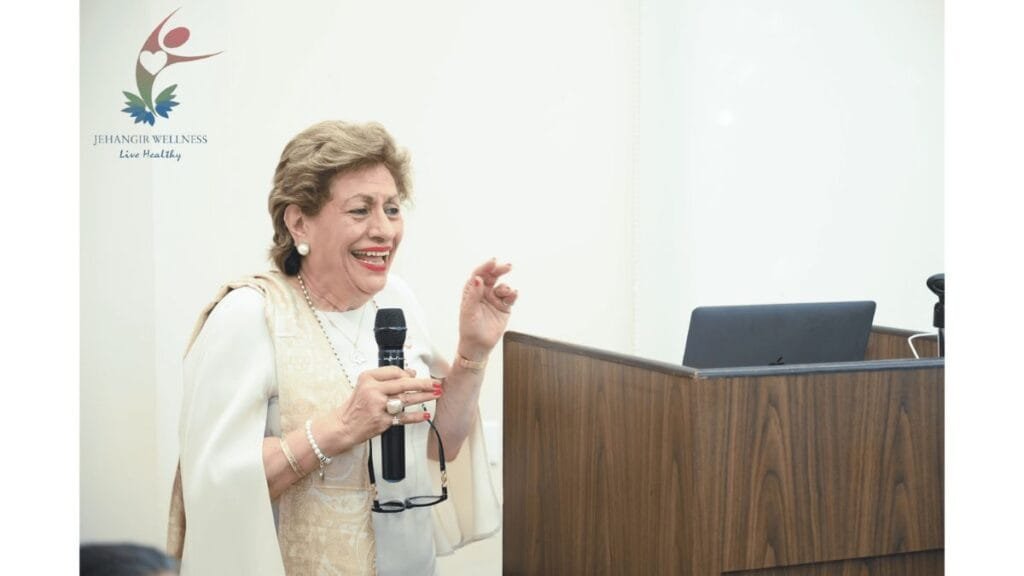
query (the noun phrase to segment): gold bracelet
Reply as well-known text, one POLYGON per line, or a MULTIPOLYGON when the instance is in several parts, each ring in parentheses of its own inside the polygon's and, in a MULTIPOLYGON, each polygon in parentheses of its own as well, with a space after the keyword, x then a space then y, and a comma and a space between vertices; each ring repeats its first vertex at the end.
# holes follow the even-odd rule
POLYGON ((461 367, 473 372, 480 372, 486 367, 487 359, 480 361, 474 361, 467 359, 457 352, 456 359, 456 364, 461 367))
POLYGON ((301 468, 290 449, 290 448, 284 437, 280 437, 280 441, 282 450, 292 470, 300 478, 307 476, 307 472, 301 468))

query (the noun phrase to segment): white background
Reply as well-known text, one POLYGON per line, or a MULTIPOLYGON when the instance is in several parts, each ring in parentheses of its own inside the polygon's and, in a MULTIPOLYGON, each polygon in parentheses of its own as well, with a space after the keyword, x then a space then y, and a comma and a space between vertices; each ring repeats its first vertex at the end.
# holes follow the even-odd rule
MULTIPOLYGON (((412 151, 416 170, 416 205, 410 212, 399 268, 430 310, 433 334, 445 350, 453 348, 458 289, 473 264, 492 255, 515 262, 514 283, 522 292, 512 329, 674 362, 680 359, 688 312, 700 304, 870 298, 880 303, 875 323, 928 329, 932 299, 922 280, 942 268, 943 15, 938 2, 682 2, 519 3, 502 9, 467 3, 396 4, 320 3, 301 13, 225 2, 183 7, 171 22, 192 29, 188 50, 226 52, 208 61, 179 65, 159 77, 158 86, 178 82, 181 107, 154 128, 133 127, 120 110, 120 90, 132 90, 131 61, 148 31, 177 5, 117 3, 81 7, 81 438, 80 536, 83 541, 117 539, 161 543, 174 452, 181 350, 198 310, 222 281, 264 267, 269 235, 264 203, 276 157, 293 133, 322 117, 381 121, 412 151), (145 133, 208 133, 211 144, 183 148, 181 163, 117 161, 116 146, 90 146, 94 133, 145 133)), ((485 421, 500 423, 500 354, 495 354, 482 403, 485 421)))

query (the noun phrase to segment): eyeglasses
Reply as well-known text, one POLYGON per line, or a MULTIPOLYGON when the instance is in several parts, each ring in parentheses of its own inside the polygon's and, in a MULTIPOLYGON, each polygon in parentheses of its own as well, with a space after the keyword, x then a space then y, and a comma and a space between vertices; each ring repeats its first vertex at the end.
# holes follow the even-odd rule
POLYGON ((436 438, 438 450, 441 482, 441 494, 434 496, 416 496, 408 498, 403 501, 395 500, 380 502, 375 480, 375 476, 372 452, 372 442, 370 443, 368 463, 369 480, 374 497, 372 507, 372 512, 383 513, 398 513, 411 508, 434 506, 448 499, 446 467, 442 441, 439 433, 432 420, 427 420, 436 438))

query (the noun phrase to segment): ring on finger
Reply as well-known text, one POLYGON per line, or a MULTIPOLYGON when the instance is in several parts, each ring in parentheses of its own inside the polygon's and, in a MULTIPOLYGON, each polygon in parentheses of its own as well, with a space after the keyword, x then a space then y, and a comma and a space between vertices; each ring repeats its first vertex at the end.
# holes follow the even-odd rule
POLYGON ((402 400, 396 397, 387 399, 389 400, 386 403, 386 410, 388 414, 392 415, 396 415, 400 413, 404 408, 404 404, 402 400))
POLYGON ((392 418, 391 425, 394 426, 400 425, 401 422, 399 416, 395 415, 392 418))

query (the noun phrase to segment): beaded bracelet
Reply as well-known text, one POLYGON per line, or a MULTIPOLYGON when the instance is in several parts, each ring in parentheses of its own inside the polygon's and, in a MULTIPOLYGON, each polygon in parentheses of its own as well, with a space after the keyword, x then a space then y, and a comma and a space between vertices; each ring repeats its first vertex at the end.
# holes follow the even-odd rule
POLYGON ((331 463, 331 459, 323 454, 316 442, 313 436, 311 428, 312 420, 306 420, 305 425, 306 437, 314 452, 319 462, 319 473, 321 480, 324 478, 325 468, 331 463))
POLYGON ((282 450, 292 470, 299 478, 303 478, 307 473, 298 463, 284 437, 280 437, 280 441, 282 450))

